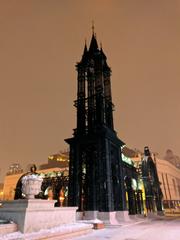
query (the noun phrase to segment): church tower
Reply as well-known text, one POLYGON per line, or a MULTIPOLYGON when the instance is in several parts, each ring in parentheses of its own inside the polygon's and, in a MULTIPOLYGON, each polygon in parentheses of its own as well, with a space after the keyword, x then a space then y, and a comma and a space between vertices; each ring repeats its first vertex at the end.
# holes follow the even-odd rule
POLYGON ((156 212, 156 210, 158 214, 161 215, 163 214, 163 210, 162 201, 163 196, 157 171, 156 165, 151 156, 151 153, 148 147, 146 146, 144 149, 144 157, 142 160, 142 168, 141 166, 142 173, 142 177, 145 189, 146 202, 146 206, 147 212, 156 212))
POLYGON ((87 211, 108 212, 121 211, 125 209, 125 204, 124 181, 122 171, 121 146, 125 144, 117 137, 115 130, 114 132, 113 115, 113 107, 111 91, 111 70, 107 63, 107 59, 102 47, 99 48, 93 26, 92 36, 89 48, 85 45, 83 54, 81 60, 76 64, 77 76, 77 99, 74 104, 77 110, 77 126, 74 130, 73 137, 65 140, 70 146, 69 184, 68 205, 71 206, 78 206, 78 211, 87 211))

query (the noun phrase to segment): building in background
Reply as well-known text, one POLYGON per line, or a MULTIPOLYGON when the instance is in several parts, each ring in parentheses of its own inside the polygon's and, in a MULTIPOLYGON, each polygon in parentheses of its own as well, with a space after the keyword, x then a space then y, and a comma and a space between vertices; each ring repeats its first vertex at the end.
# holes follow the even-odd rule
MULTIPOLYGON (((152 153, 151 155, 154 162, 156 166, 159 180, 161 185, 161 189, 163 194, 163 205, 165 209, 174 209, 172 210, 180 209, 180 174, 179 161, 179 157, 175 156, 175 158, 173 157, 172 152, 171 150, 167 150, 166 158, 165 159, 158 157, 160 156, 156 153, 152 153), (168 154, 168 159, 167 157, 168 154)), ((144 154, 142 152, 138 151, 135 150, 135 153, 133 157, 132 155, 132 159, 135 164, 136 168, 139 169, 141 168, 142 160, 144 158, 144 154)))
POLYGON ((69 167, 69 151, 67 150, 65 151, 59 151, 58 153, 50 155, 48 158, 48 163, 42 164, 39 166, 39 170, 41 170, 51 168, 56 168, 54 167, 60 168, 64 168, 69 167))
POLYGON ((4 184, 2 183, 0 183, 0 201, 3 200, 3 196, 4 194, 3 190, 4 188, 4 184))
POLYGON ((164 159, 171 163, 176 167, 180 169, 180 157, 174 154, 172 150, 168 149, 166 152, 166 153, 163 159, 164 159))
POLYGON ((175 209, 179 208, 180 210, 180 168, 175 165, 172 163, 166 160, 155 157, 155 160, 158 172, 160 183, 161 181, 161 190, 162 188, 164 199, 163 197, 164 207, 166 208, 175 209))
POLYGON ((18 163, 14 163, 10 165, 8 171, 6 175, 10 175, 19 174, 23 172, 23 170, 20 164, 18 163))

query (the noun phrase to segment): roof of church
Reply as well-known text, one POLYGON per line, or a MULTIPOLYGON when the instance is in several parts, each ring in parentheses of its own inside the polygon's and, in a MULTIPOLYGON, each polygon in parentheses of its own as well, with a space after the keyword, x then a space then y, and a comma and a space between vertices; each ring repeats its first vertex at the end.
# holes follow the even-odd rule
POLYGON ((93 31, 92 36, 89 47, 88 49, 86 42, 85 43, 84 49, 81 61, 81 63, 86 63, 87 61, 87 60, 96 58, 97 57, 101 59, 102 59, 106 60, 106 56, 102 48, 102 46, 99 48, 96 36, 96 35, 93 31))

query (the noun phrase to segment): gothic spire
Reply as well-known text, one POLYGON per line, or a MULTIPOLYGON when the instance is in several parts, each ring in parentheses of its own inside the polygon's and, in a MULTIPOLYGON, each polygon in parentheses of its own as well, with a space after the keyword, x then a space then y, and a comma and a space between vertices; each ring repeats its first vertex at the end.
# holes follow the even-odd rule
POLYGON ((84 52, 83 50, 82 60, 80 60, 84 62, 87 58, 88 52, 86 41, 85 39, 84 52))
POLYGON ((98 44, 96 39, 96 35, 94 31, 94 21, 92 24, 92 36, 90 45, 89 50, 90 53, 93 53, 97 51, 98 49, 98 44))
POLYGON ((95 27, 94 25, 94 21, 92 21, 92 35, 94 35, 94 31, 95 27))

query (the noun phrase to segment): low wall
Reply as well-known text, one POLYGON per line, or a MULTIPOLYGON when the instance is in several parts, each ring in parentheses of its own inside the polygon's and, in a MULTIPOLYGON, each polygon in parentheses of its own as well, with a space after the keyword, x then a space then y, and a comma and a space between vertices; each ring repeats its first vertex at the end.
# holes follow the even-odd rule
POLYGON ((55 200, 49 200, 35 199, 28 200, 26 199, 18 199, 20 200, 8 201, 4 201, 1 209, 0 207, 0 218, 2 219, 11 220, 17 224, 20 231, 24 233, 38 231, 42 229, 46 229, 58 226, 62 224, 72 223, 76 222, 76 213, 77 207, 54 207, 55 200))

